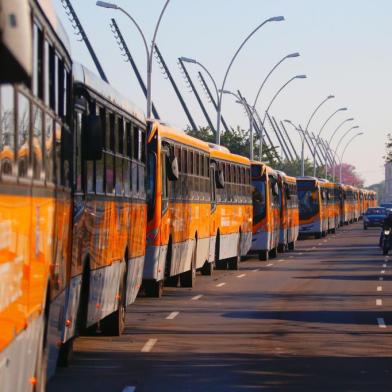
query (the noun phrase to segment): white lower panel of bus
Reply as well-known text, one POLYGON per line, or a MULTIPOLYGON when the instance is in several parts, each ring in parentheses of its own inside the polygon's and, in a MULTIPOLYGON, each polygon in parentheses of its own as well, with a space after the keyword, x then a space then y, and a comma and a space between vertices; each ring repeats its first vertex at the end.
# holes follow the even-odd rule
POLYGON ((299 232, 299 226, 294 226, 296 227, 291 227, 287 229, 280 229, 279 240, 279 245, 285 245, 289 243, 297 241, 299 232))
POLYGON ((279 242, 279 231, 278 229, 271 232, 260 231, 255 234, 253 234, 252 242, 251 251, 269 251, 277 247, 279 242))
MULTIPOLYGON (((162 246, 148 246, 146 253, 146 260, 144 266, 143 279, 148 280, 154 280, 159 281, 164 279, 166 266, 167 252, 167 245, 162 246)), ((172 245, 172 251, 170 271, 170 276, 174 276, 190 270, 195 243, 194 239, 177 243, 172 245)), ((210 238, 204 238, 197 241, 196 262, 196 268, 198 269, 202 267, 208 258, 210 238)))
MULTIPOLYGON (((317 220, 310 224, 300 225, 299 230, 300 234, 308 234, 321 233, 323 230, 324 232, 325 223, 320 220, 317 220)), ((328 226, 328 221, 327 224, 328 226)))
POLYGON ((234 234, 221 235, 220 238, 219 255, 219 259, 222 260, 234 257, 237 255, 238 249, 239 233, 232 233, 234 234))
POLYGON ((253 236, 252 237, 252 232, 249 232, 245 233, 241 233, 241 256, 243 256, 247 255, 247 254, 251 248, 252 244, 252 240, 253 236))
MULTIPOLYGON (((120 280, 123 275, 125 267, 124 263, 118 261, 110 265, 90 272, 89 302, 88 307, 87 322, 87 326, 91 326, 116 310, 118 306, 117 296, 120 285, 120 280)), ((80 298, 80 293, 82 281, 82 274, 71 279, 67 297, 66 314, 64 319, 70 321, 69 326, 64 329, 62 342, 64 342, 72 338, 75 334, 76 321, 80 298)), ((128 305, 134 302, 141 284, 144 260, 143 256, 138 258, 130 259, 128 263, 127 289, 126 300, 128 305)))
POLYGON ((5 350, 0 353, 0 388, 2 392, 24 392, 32 391, 32 386, 29 381, 35 374, 38 354, 42 347, 42 339, 44 327, 43 317, 41 316, 29 323, 26 329, 22 332, 9 344, 5 350))

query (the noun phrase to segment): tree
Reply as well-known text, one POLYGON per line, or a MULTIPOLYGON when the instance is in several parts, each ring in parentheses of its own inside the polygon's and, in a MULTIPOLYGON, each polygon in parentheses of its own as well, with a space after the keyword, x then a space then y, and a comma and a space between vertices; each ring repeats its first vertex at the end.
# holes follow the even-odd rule
MULTIPOLYGON (((364 180, 356 173, 356 169, 354 165, 343 163, 342 166, 342 183, 349 185, 363 187, 364 180)), ((340 165, 336 165, 335 169, 336 175, 336 182, 340 181, 340 165)))
POLYGON ((385 147, 386 145, 386 154, 384 157, 385 161, 388 162, 392 162, 392 135, 389 133, 387 136, 387 141, 385 147))

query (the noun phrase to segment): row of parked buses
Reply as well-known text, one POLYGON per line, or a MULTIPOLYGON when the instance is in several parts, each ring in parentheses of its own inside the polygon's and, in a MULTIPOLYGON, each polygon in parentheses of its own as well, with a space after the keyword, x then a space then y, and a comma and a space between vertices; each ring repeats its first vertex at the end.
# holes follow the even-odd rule
POLYGON ((276 256, 277 251, 293 250, 299 233, 323 235, 343 224, 356 220, 365 209, 375 203, 375 193, 312 178, 293 178, 262 164, 231 153, 226 148, 206 143, 157 122, 147 122, 142 112, 84 67, 73 63, 68 40, 49 0, 0 0, 0 383, 2 391, 44 391, 47 377, 53 374, 57 365, 67 365, 75 336, 91 332, 97 325, 104 335, 119 335, 123 332, 126 306, 134 302, 141 287, 147 296, 161 297, 164 283, 169 286, 194 287, 196 271, 210 276, 215 268, 239 269, 241 256, 254 251, 263 259, 276 256))

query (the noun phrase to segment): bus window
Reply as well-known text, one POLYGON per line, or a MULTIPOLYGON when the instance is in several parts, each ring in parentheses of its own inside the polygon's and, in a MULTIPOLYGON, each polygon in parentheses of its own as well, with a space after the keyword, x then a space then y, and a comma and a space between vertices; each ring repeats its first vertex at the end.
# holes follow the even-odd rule
POLYGON ((28 99, 23 94, 19 93, 18 96, 18 103, 17 140, 17 149, 18 151, 17 158, 18 176, 23 178, 28 176, 29 154, 29 140, 30 118, 30 104, 28 99))
POLYGON ((163 149, 161 153, 161 177, 162 207, 162 215, 165 213, 168 207, 168 183, 166 171, 167 159, 167 154, 168 154, 167 150, 163 149))
POLYGON ((32 109, 32 113, 33 119, 32 117, 33 133, 32 147, 33 163, 33 178, 36 180, 43 180, 42 169, 42 165, 43 161, 42 154, 42 143, 43 115, 41 109, 35 105, 33 105, 32 109))
POLYGON ((54 175, 53 152, 53 120, 51 116, 47 114, 45 117, 45 133, 44 137, 45 159, 45 177, 47 185, 48 183, 54 184, 54 175))
POLYGON ((42 100, 43 100, 44 96, 43 91, 43 33, 41 28, 34 24, 33 33, 33 94, 42 100))
POLYGON ((6 175, 11 176, 13 171, 14 157, 14 107, 14 90, 12 86, 8 85, 0 87, 0 175, 6 175))
POLYGON ((264 219, 266 215, 266 193, 265 178, 263 179, 252 180, 252 184, 253 192, 252 190, 253 212, 253 224, 260 223, 262 219, 264 219))
POLYGON ((300 217, 301 220, 306 220, 311 218, 317 214, 319 210, 319 203, 317 193, 317 189, 314 182, 299 181, 297 186, 298 192, 299 205, 300 217))

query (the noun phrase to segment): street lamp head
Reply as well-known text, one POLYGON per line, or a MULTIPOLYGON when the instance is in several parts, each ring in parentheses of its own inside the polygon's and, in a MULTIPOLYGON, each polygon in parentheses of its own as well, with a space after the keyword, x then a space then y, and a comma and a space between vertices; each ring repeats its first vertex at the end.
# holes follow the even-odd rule
POLYGON ((356 129, 360 128, 358 125, 356 126, 354 126, 350 129, 356 129))
POLYGON ((326 98, 328 99, 332 99, 336 97, 334 95, 330 95, 326 98))
POLYGON ((346 111, 349 109, 346 107, 342 107, 344 108, 339 108, 338 111, 346 111))
POLYGON ((286 58, 295 58, 300 56, 300 53, 296 52, 294 53, 292 53, 286 56, 286 58))
POLYGON ((290 120, 286 119, 285 118, 284 122, 292 124, 292 122, 290 120))
POLYGON ((272 17, 267 20, 269 22, 278 22, 283 21, 285 20, 284 16, 275 16, 277 17, 272 17))
POLYGON ((197 61, 195 59, 184 57, 180 57, 180 61, 181 60, 184 62, 191 63, 195 64, 197 61))
POLYGON ((103 1, 98 1, 97 0, 96 5, 100 7, 114 9, 118 9, 118 6, 112 3, 107 2, 103 1))
POLYGON ((364 132, 361 132, 356 135, 358 136, 364 135, 364 132))
POLYGON ((234 94, 229 90, 225 90, 219 89, 218 91, 223 94, 234 94))
POLYGON ((349 118, 345 121, 349 122, 350 121, 354 121, 354 118, 349 118))
POLYGON ((295 77, 295 78, 300 79, 306 79, 307 77, 307 75, 298 75, 296 76, 295 77))

